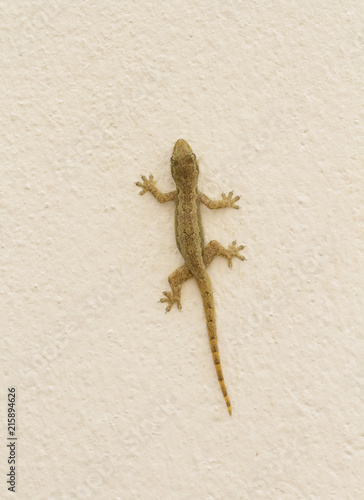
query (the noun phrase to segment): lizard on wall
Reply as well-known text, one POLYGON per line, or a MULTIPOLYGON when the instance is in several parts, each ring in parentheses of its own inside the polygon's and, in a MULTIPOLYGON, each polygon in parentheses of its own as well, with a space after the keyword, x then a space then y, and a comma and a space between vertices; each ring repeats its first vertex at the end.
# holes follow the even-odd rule
POLYGON ((219 383, 230 415, 232 411, 223 376, 218 347, 214 300, 211 282, 206 270, 216 255, 226 257, 230 269, 232 265, 232 258, 236 257, 242 260, 246 258, 238 253, 245 246, 237 246, 235 241, 226 249, 216 241, 211 241, 205 248, 203 229, 200 212, 200 202, 211 209, 216 209, 230 207, 235 209, 239 208, 236 204, 240 196, 233 197, 233 191, 226 196, 223 192, 221 200, 217 201, 212 200, 198 190, 198 183, 199 167, 194 153, 185 140, 180 139, 175 143, 171 159, 171 172, 176 185, 176 190, 168 193, 162 193, 155 187, 156 182, 151 174, 148 178, 142 176, 143 182, 136 182, 136 186, 142 187, 141 196, 148 191, 161 203, 172 201, 176 203, 175 220, 175 233, 177 246, 186 263, 171 274, 168 279, 172 290, 163 292, 164 296, 160 301, 167 303, 166 313, 170 310, 175 302, 181 310, 181 288, 183 283, 192 277, 196 279, 202 298, 211 350, 219 383))

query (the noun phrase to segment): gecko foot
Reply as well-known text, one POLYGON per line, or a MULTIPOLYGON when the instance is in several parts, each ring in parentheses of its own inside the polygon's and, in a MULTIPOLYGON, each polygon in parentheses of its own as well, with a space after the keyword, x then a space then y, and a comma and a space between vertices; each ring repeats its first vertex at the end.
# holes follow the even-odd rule
POLYGON ((160 301, 162 303, 168 303, 166 310, 166 313, 170 311, 174 303, 177 303, 177 306, 180 311, 182 307, 180 300, 180 296, 178 295, 173 294, 172 292, 164 291, 163 293, 165 296, 165 298, 161 298, 160 301))
POLYGON ((233 199, 233 191, 232 191, 227 195, 227 197, 225 193, 222 193, 222 199, 226 208, 233 208, 237 209, 240 208, 236 203, 240 198, 240 196, 235 196, 233 199))
POLYGON ((135 183, 137 186, 142 188, 142 191, 138 194, 142 195, 149 191, 155 187, 156 182, 153 177, 153 175, 150 175, 148 180, 144 175, 140 176, 142 177, 143 182, 135 182, 135 183))
POLYGON ((238 246, 237 245, 236 241, 233 241, 228 247, 227 252, 226 250, 226 255, 224 255, 227 259, 229 268, 232 268, 232 257, 236 257, 243 261, 247 259, 243 256, 238 253, 246 247, 242 245, 238 246))

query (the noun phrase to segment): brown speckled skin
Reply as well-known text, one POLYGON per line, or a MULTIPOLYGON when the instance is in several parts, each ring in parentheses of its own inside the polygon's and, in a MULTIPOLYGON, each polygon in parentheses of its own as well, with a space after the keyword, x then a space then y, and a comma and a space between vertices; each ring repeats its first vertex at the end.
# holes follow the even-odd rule
POLYGON ((166 311, 169 311, 175 302, 181 310, 181 301, 180 297, 182 284, 192 277, 196 279, 203 303, 211 350, 219 383, 230 415, 232 411, 223 376, 218 348, 214 300, 211 282, 206 269, 217 254, 228 259, 229 267, 232 267, 232 257, 237 257, 242 260, 246 259, 238 253, 245 247, 237 246, 235 241, 226 249, 216 241, 211 241, 205 248, 203 229, 200 211, 200 203, 205 204, 208 208, 215 209, 228 207, 239 208, 235 203, 240 197, 234 197, 231 191, 228 196, 222 194, 222 200, 216 201, 211 200, 198 190, 198 181, 199 169, 196 157, 187 142, 180 138, 175 144, 171 159, 171 172, 176 185, 176 191, 163 194, 156 187, 152 174, 148 179, 142 175, 143 182, 135 183, 142 188, 141 194, 150 191, 155 198, 161 203, 174 200, 176 204, 175 221, 175 230, 177 246, 186 263, 169 276, 169 282, 171 286, 171 292, 162 292, 166 296, 160 300, 168 304, 166 311))

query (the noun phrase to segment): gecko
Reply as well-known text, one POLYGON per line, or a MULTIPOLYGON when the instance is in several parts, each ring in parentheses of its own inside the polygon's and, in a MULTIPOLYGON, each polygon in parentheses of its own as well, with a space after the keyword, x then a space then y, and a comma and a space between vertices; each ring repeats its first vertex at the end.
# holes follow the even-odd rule
POLYGON ((236 209, 240 208, 236 204, 240 196, 233 197, 233 190, 227 196, 222 192, 222 199, 218 201, 212 200, 198 189, 199 166, 196 157, 188 143, 183 139, 178 139, 175 143, 170 161, 172 176, 176 185, 176 190, 163 194, 156 186, 156 182, 151 174, 148 179, 142 174, 142 182, 134 183, 142 189, 139 194, 143 195, 149 191, 160 204, 170 201, 175 201, 175 234, 177 246, 183 258, 185 263, 174 271, 168 278, 171 291, 164 291, 160 302, 167 303, 166 312, 170 311, 175 302, 179 310, 181 309, 181 289, 184 282, 194 277, 197 283, 202 299, 211 351, 219 384, 230 415, 233 414, 222 371, 218 346, 215 308, 212 285, 206 269, 217 255, 227 258, 229 268, 232 268, 232 258, 236 257, 241 260, 247 260, 239 252, 246 247, 242 245, 237 246, 236 241, 232 242, 227 249, 214 240, 204 246, 204 233, 201 219, 200 206, 201 202, 210 209, 217 209, 229 207, 236 209))

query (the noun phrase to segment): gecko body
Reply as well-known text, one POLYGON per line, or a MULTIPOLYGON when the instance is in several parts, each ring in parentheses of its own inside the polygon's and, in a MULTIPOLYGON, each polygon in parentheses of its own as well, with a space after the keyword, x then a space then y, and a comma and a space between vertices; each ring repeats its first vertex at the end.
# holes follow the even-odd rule
POLYGON ((199 166, 195 155, 186 140, 178 139, 174 146, 171 161, 171 173, 176 185, 176 190, 168 193, 162 193, 157 189, 152 175, 147 178, 142 176, 143 182, 135 183, 142 188, 141 195, 148 191, 161 203, 174 200, 176 205, 175 216, 175 233, 177 245, 185 263, 170 275, 168 279, 172 290, 163 292, 164 296, 160 301, 167 303, 166 312, 170 310, 175 302, 181 310, 181 288, 183 283, 192 277, 195 277, 202 299, 210 345, 218 380, 230 415, 232 411, 230 400, 228 396, 222 371, 218 347, 215 308, 212 286, 207 272, 207 268, 217 254, 227 258, 229 267, 232 267, 232 257, 236 257, 242 260, 246 259, 238 253, 245 246, 237 246, 235 241, 226 249, 216 241, 212 241, 205 247, 203 229, 200 211, 200 203, 205 204, 208 208, 215 209, 228 207, 237 208, 236 202, 240 197, 233 197, 233 192, 230 192, 227 197, 224 193, 221 200, 217 201, 212 200, 198 190, 198 184, 199 166))

